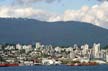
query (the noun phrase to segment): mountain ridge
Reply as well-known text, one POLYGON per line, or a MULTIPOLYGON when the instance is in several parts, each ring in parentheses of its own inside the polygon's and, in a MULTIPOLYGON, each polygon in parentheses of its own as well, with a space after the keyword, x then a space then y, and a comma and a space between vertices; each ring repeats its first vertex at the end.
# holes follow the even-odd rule
POLYGON ((71 45, 76 44, 81 45, 87 43, 91 45, 94 43, 101 43, 102 45, 103 46, 108 44, 108 30, 98 26, 88 23, 76 21, 67 21, 49 22, 41 21, 33 19, 16 18, 0 18, 0 43, 32 43, 34 44, 36 42, 41 42, 45 44, 62 45, 71 45))

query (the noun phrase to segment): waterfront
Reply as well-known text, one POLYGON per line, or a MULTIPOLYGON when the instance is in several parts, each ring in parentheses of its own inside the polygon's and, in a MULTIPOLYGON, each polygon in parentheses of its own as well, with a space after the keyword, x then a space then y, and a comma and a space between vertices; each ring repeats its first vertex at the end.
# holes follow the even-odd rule
POLYGON ((14 67, 0 67, 0 71, 107 71, 108 69, 108 65, 104 65, 90 66, 67 66, 63 65, 57 66, 51 65, 53 66, 28 66, 14 67))
POLYGON ((87 44, 85 44, 81 46, 79 46, 76 44, 73 46, 64 47, 48 45, 45 45, 38 42, 36 42, 35 46, 31 45, 32 44, 27 45, 15 44, 16 45, 8 44, 2 45, 1 43, 0 48, 0 67, 5 66, 25 66, 42 65, 61 65, 61 64, 73 66, 85 66, 94 65, 92 66, 99 64, 107 64, 108 62, 108 49, 104 49, 100 47, 100 43, 96 44, 95 42, 92 47, 92 48, 87 44))

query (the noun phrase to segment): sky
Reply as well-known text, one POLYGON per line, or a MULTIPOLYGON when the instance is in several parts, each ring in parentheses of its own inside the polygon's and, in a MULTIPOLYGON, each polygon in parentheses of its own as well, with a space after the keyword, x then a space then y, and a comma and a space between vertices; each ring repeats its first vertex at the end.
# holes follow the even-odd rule
MULTIPOLYGON (((57 0, 51 3, 47 3, 43 1, 33 3, 31 5, 29 3, 26 6, 31 6, 38 9, 46 10, 46 11, 53 12, 53 13, 63 13, 64 11, 68 9, 73 9, 73 10, 77 10, 80 9, 82 6, 87 5, 87 6, 90 6, 90 7, 96 4, 96 3, 98 3, 96 0, 93 1, 92 0, 81 0, 81 1, 80 0, 69 0, 67 1, 67 0, 59 0, 58 1, 57 0), (80 1, 80 2, 79 1, 80 1)), ((18 0, 0 0, 0 4, 1 6, 10 6, 10 5, 14 5, 13 3, 18 0), (13 1, 14 1, 14 2, 13 1)), ((18 5, 15 4, 17 7, 18 5)))
POLYGON ((108 13, 107 15, 108 11, 108 0, 0 0, 0 17, 5 17, 5 18, 9 17, 16 18, 22 17, 20 18, 28 18, 37 19, 43 21, 53 22, 58 21, 75 21, 88 22, 98 26, 103 27, 108 29, 108 13))

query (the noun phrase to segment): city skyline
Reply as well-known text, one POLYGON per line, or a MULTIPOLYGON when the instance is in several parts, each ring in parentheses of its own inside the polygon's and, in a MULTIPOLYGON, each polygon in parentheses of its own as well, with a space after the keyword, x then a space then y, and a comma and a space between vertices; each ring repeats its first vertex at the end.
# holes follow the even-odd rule
POLYGON ((92 47, 91 47, 87 44, 81 45, 80 47, 76 44, 72 45, 74 46, 63 47, 50 45, 46 45, 39 43, 41 42, 37 42, 36 41, 35 46, 30 45, 32 44, 26 45, 17 44, 13 45, 4 45, 0 44, 1 61, 1 62, 5 64, 3 65, 1 64, 0 66, 2 65, 2 66, 6 67, 4 66, 10 66, 12 62, 13 64, 13 66, 26 66, 43 65, 59 65, 76 66, 89 66, 103 64, 107 64, 108 62, 108 47, 106 48, 101 48, 100 43, 94 43, 92 47))

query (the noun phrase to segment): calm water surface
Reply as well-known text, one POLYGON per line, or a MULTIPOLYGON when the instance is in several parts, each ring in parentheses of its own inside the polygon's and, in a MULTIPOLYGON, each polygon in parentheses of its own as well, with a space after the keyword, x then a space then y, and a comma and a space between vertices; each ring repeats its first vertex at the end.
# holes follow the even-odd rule
POLYGON ((66 66, 63 65, 59 66, 29 66, 15 67, 0 67, 0 71, 108 71, 108 65, 104 65, 92 66, 66 66))

